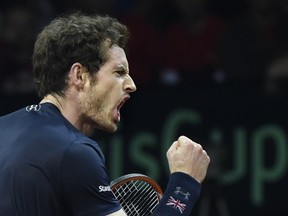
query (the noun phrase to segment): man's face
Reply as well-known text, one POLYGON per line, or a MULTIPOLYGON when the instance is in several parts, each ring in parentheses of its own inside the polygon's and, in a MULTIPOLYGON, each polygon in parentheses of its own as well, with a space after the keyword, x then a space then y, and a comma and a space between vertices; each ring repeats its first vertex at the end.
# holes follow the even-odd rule
POLYGON ((85 91, 81 101, 82 119, 84 124, 88 124, 90 127, 104 130, 108 132, 115 132, 117 129, 117 125, 120 120, 120 109, 126 100, 128 100, 130 96, 130 93, 136 91, 136 87, 132 79, 129 74, 128 64, 125 53, 123 49, 117 46, 112 46, 107 53, 107 61, 100 69, 95 75, 95 82, 89 82, 84 86, 85 91))

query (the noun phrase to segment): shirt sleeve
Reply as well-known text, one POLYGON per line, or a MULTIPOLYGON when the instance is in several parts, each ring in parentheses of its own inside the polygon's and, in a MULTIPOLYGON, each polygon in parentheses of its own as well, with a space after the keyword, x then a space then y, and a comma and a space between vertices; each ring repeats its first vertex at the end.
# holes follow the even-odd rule
POLYGON ((121 207, 111 191, 110 186, 110 182, 108 178, 104 162, 104 157, 99 147, 95 149, 95 146, 87 144, 72 144, 70 148, 67 151, 63 159, 62 166, 60 173, 60 178, 62 183, 63 199, 66 203, 65 204, 70 211, 76 216, 80 215, 85 216, 95 215, 100 216, 112 213, 120 209, 121 207))

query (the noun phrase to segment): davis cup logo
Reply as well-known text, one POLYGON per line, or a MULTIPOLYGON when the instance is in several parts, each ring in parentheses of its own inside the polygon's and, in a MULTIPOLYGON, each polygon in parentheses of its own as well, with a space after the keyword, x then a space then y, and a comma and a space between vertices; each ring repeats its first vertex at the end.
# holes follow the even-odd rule
POLYGON ((39 104, 35 104, 37 105, 30 105, 26 107, 26 111, 30 112, 31 111, 39 111, 41 109, 41 105, 39 104))

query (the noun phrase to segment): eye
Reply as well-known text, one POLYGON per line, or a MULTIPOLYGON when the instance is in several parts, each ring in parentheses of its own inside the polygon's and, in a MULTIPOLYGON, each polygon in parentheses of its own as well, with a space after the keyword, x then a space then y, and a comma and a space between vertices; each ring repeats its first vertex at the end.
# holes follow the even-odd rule
POLYGON ((115 73, 117 77, 122 77, 126 75, 126 72, 122 70, 117 70, 119 71, 115 71, 115 73))
POLYGON ((115 71, 115 73, 117 77, 121 77, 122 74, 121 71, 115 71))

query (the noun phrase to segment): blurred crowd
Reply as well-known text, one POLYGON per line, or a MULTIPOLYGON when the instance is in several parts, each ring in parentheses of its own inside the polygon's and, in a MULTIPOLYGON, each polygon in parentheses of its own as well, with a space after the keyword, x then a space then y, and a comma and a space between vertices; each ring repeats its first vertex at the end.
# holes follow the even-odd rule
POLYGON ((0 7, 0 94, 10 94, 29 93, 34 91, 31 68, 32 47, 38 32, 56 16, 62 13, 79 9, 87 13, 108 14, 117 18, 128 26, 132 34, 126 50, 132 76, 138 86, 163 85, 232 84, 245 84, 258 86, 270 93, 277 93, 288 86, 288 29, 286 25, 288 18, 288 0, 282 0, 146 0, 8 0, 1 0, 0 7))

